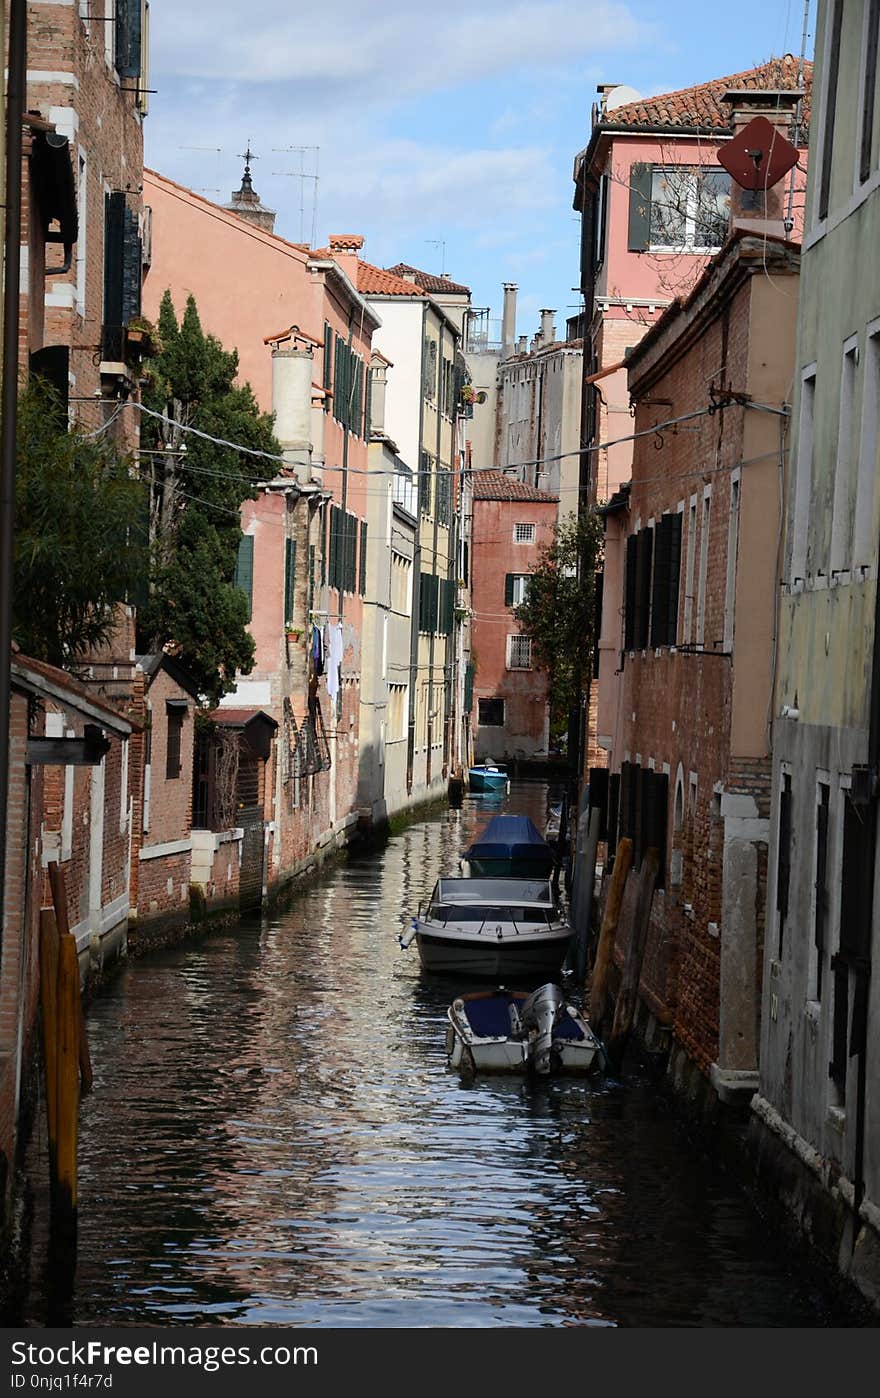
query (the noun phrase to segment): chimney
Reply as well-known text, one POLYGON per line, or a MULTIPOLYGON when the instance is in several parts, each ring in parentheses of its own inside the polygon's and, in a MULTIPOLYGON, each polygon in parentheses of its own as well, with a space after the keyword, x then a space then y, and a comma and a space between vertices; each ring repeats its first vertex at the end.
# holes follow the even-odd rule
POLYGON ((276 343, 272 351, 272 406, 275 417, 275 433, 280 443, 285 461, 299 479, 305 481, 309 480, 312 457, 311 429, 312 425, 311 397, 314 364, 312 348, 294 339, 276 343))
MULTIPOLYGON (((731 179, 730 230, 739 229, 756 233, 788 237, 790 232, 786 225, 788 178, 781 178, 766 189, 746 189, 731 179)), ((730 106, 733 138, 737 137, 756 116, 765 118, 779 135, 791 141, 797 106, 803 91, 792 89, 729 89, 721 99, 730 106)))
POLYGON ((518 337, 516 349, 516 353, 520 355, 528 354, 528 338, 525 334, 518 337))
POLYGON ((514 348, 516 332, 516 295, 518 288, 516 283, 504 283, 503 288, 504 295, 502 323, 502 349, 501 356, 502 360, 509 358, 515 352, 514 348))
POLYGON ((363 236, 352 234, 350 235, 330 235, 329 240, 329 247, 333 259, 346 274, 356 288, 358 279, 358 253, 363 246, 364 240, 363 236))
POLYGON ((555 339, 555 327, 554 322, 555 310, 551 309, 542 309, 540 312, 541 321, 540 338, 541 344, 546 346, 553 343, 555 339))

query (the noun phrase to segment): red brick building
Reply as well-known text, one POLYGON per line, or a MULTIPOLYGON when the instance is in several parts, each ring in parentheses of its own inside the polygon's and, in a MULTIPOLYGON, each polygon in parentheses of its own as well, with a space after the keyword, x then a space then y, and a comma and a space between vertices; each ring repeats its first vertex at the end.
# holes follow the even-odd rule
POLYGON ((531 639, 524 635, 514 616, 514 608, 523 600, 530 570, 539 562, 542 550, 553 543, 559 497, 537 489, 499 471, 477 471, 473 478, 473 512, 471 546, 471 650, 474 678, 472 721, 476 759, 525 757, 549 751, 549 712, 546 674, 533 666, 531 639))
POLYGON ((617 500, 613 516, 625 542, 624 591, 614 649, 622 668, 611 752, 611 856, 618 834, 633 838, 636 854, 624 905, 618 955, 626 952, 638 867, 651 844, 660 848, 660 878, 654 898, 640 990, 643 1008, 671 1032, 683 1062, 697 1067, 723 1099, 755 1090, 770 785, 769 739, 783 430, 794 359, 799 253, 792 243, 735 232, 684 302, 670 307, 629 357, 629 387, 635 406, 635 443, 631 489, 617 500))

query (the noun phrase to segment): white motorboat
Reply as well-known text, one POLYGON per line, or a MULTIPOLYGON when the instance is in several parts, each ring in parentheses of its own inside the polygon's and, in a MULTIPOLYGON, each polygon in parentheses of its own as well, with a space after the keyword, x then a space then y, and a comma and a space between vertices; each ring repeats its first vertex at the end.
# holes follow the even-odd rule
POLYGON ((533 1071, 542 1077, 557 1072, 585 1072, 604 1063, 604 1053, 601 1045, 578 1010, 566 1001, 562 990, 556 984, 547 984, 532 993, 511 991, 505 987, 458 996, 447 1009, 446 1047, 449 1066, 469 1075, 477 1071, 498 1072, 533 1071))
POLYGON ((415 938, 424 970, 454 974, 462 973, 501 981, 526 976, 538 978, 559 973, 573 932, 548 879, 507 878, 440 878, 424 911, 421 904, 408 929, 399 939, 402 947, 408 947, 415 938))

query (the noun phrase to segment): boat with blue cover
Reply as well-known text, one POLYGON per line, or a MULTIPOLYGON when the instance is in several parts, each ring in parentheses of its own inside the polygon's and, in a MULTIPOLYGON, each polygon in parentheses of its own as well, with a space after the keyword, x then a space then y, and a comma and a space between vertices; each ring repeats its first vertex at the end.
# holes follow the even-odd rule
POLYGON ((562 988, 554 984, 546 984, 531 993, 512 991, 504 987, 459 995, 447 1009, 446 1051, 449 1066, 469 1076, 475 1072, 533 1072, 542 1076, 560 1072, 586 1072, 605 1063, 602 1046, 577 1008, 566 1001, 562 988))
POLYGON ((506 770, 487 758, 482 762, 469 768, 468 783, 470 791, 474 793, 491 792, 509 792, 510 781, 506 770))
POLYGON ((462 872, 467 876, 542 878, 551 878, 556 866, 556 854, 527 815, 500 814, 493 817, 464 853, 461 862, 462 872))

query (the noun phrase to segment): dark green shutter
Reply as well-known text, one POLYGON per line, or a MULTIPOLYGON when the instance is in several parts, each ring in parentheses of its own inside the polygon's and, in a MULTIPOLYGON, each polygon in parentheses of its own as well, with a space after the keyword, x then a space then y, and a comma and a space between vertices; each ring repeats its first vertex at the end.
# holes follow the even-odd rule
POLYGON ((286 625, 293 621, 295 610, 295 578, 296 556, 296 541, 288 537, 285 541, 285 577, 284 600, 284 621, 286 625))
POLYGON ((116 0, 115 29, 115 67, 121 77, 140 77, 141 69, 142 19, 142 0, 116 0))
POLYGON ((336 505, 331 506, 330 523, 329 564, 329 575, 328 579, 330 587, 340 590, 342 585, 341 572, 341 516, 342 512, 336 505))
POLYGON ((653 165, 636 161, 630 168, 630 183, 628 249, 632 251, 645 251, 650 245, 651 194, 653 165))
POLYGON ((254 540, 253 536, 243 535, 239 545, 234 581, 235 586, 244 592, 247 598, 248 606, 248 620, 250 620, 252 612, 254 540))
POLYGON ((141 314, 141 290, 143 263, 142 248, 137 215, 125 206, 123 221, 122 290, 122 324, 127 325, 131 319, 141 314))
POLYGON ((324 411, 330 411, 332 404, 330 393, 332 386, 332 351, 333 333, 331 327, 325 323, 323 366, 323 372, 322 385, 326 392, 324 403, 324 411))
POLYGON ((367 550, 367 536, 368 526, 366 521, 362 521, 360 527, 359 568, 359 576, 358 589, 361 596, 365 596, 366 590, 367 550))
POLYGON ((637 534, 636 563, 635 635, 634 637, 635 649, 643 650, 648 647, 650 631, 651 575, 652 570, 653 530, 645 527, 637 534))
POLYGON ((124 254, 126 205, 125 193, 107 193, 105 201, 104 256, 104 321, 102 353, 105 359, 115 362, 121 361, 123 356, 122 332, 124 297, 124 254))
POLYGON ((651 646, 655 648, 663 646, 667 643, 668 630, 669 582, 671 514, 664 514, 658 522, 654 532, 654 560, 651 599, 650 640, 651 646))
POLYGON ((505 579, 505 606, 510 607, 514 606, 514 587, 515 575, 511 574, 506 574, 505 579))
POLYGON ((637 534, 631 534, 626 540, 625 601, 624 646, 627 651, 635 649, 636 578, 637 534))

